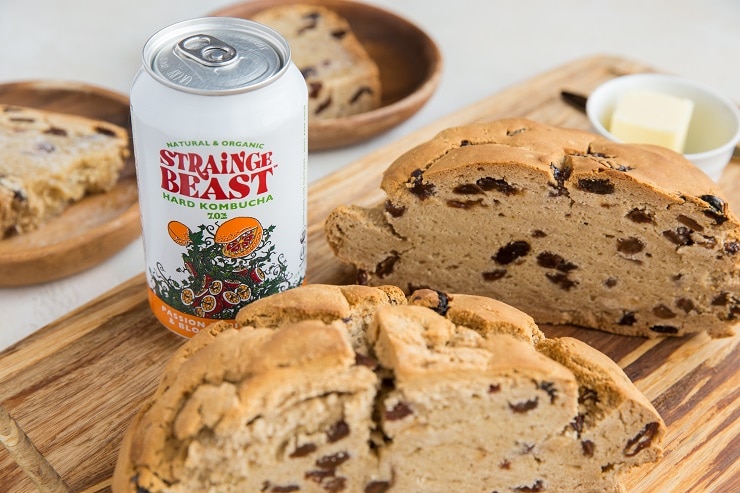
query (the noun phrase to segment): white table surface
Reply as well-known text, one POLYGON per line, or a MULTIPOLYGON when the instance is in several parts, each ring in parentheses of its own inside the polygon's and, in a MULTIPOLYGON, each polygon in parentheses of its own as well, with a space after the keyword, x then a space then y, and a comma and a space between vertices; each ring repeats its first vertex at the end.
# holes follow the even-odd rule
MULTIPOLYGON (((740 102, 740 0, 455 0, 366 0, 411 19, 429 33, 439 45, 444 58, 444 71, 438 91, 421 111, 400 126, 368 142, 342 149, 309 154, 309 181, 314 181, 437 119, 542 72, 581 57, 602 54, 620 55, 713 86, 740 102)), ((178 21, 203 16, 222 6, 233 4, 235 0, 0 0, 0 83, 24 80, 49 79, 81 81, 128 94, 132 79, 140 64, 141 48, 148 37, 161 28, 178 21)), ((91 269, 62 280, 28 287, 0 289, 0 350, 8 346, 143 271, 143 252, 140 238, 108 260, 91 269)))

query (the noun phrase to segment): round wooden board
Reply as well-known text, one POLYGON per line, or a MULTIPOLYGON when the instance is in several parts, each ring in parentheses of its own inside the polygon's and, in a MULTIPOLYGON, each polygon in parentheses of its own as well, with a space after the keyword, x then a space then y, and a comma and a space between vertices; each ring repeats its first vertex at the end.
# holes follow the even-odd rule
POLYGON ((382 88, 381 108, 348 117, 327 119, 309 118, 308 130, 309 136, 308 146, 311 151, 336 148, 358 143, 384 132, 410 118, 429 100, 439 84, 442 68, 442 57, 434 41, 419 27, 391 12, 363 3, 344 0, 253 0, 222 8, 209 15, 244 18, 248 19, 266 8, 297 3, 323 6, 337 13, 348 21, 357 37, 379 68, 382 88))
MULTIPOLYGON (((141 231, 139 218, 137 186, 132 144, 129 138, 130 155, 116 186, 108 193, 91 195, 72 205, 61 214, 34 231, 0 240, 0 287, 30 285, 54 280, 82 271, 103 261, 137 238, 141 231)), ((80 83, 60 81, 25 81, 0 85, 0 103, 11 104, 85 116, 110 122, 126 128, 131 136, 129 101, 127 96, 104 89, 80 83)))

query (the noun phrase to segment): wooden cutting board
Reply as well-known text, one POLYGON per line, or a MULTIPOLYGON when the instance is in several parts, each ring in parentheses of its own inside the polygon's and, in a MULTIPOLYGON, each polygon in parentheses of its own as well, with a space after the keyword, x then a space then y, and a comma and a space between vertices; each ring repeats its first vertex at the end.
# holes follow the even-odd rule
MULTIPOLYGON (((166 359, 185 341, 160 326, 148 309, 143 273, 35 333, 0 354, 0 401, 75 492, 108 491, 119 445, 128 422, 154 390, 166 359)), ((684 338, 651 339, 631 338, 575 327, 542 327, 548 336, 572 335, 592 345, 615 360, 658 409, 668 426, 665 457, 656 467, 634 470, 626 479, 626 486, 632 492, 740 492, 740 469, 737 464, 740 426, 740 384, 737 344, 740 336, 714 340, 702 335, 684 338)), ((384 197, 378 188, 382 172, 397 155, 450 126, 505 117, 522 116, 557 125, 588 129, 586 117, 559 100, 560 89, 588 93, 598 84, 615 76, 652 70, 649 66, 619 58, 599 56, 570 63, 510 88, 436 122, 348 166, 309 187, 309 283, 353 283, 352 273, 334 258, 324 240, 323 221, 329 211, 342 202, 369 205, 384 197)), ((0 448, 0 492, 31 492, 35 488, 4 450, 0 448)), ((729 165, 721 183, 735 211, 740 211, 740 161, 729 165)))

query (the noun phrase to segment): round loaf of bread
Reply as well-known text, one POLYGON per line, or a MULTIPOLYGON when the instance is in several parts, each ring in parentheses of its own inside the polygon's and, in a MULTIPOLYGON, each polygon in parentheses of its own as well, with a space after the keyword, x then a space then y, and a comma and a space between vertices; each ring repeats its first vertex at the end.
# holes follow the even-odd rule
POLYGON ((113 480, 113 493, 256 492, 440 493, 459 492, 619 492, 619 476, 631 467, 658 460, 665 428, 657 411, 608 357, 571 338, 546 339, 529 316, 507 305, 487 298, 419 290, 407 299, 398 287, 307 285, 257 301, 241 310, 236 329, 220 321, 184 344, 168 364, 158 390, 131 423, 120 452, 113 480))
POLYGON ((706 175, 679 154, 657 146, 617 144, 585 131, 553 127, 522 119, 509 119, 448 129, 399 157, 386 171, 381 184, 387 199, 374 207, 340 206, 326 220, 327 241, 339 259, 356 267, 360 285, 394 284, 410 292, 419 287, 493 297, 527 312, 540 324, 573 324, 621 334, 646 336, 679 335, 705 331, 712 336, 731 336, 740 314, 740 225, 721 190, 706 175))

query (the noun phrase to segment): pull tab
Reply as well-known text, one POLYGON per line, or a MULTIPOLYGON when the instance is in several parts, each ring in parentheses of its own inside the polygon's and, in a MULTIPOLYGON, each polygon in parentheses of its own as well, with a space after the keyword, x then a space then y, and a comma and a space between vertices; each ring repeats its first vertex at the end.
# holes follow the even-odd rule
POLYGON ((217 38, 210 35, 204 34, 197 34, 189 37, 182 40, 177 44, 177 48, 180 53, 192 59, 201 64, 209 66, 224 66, 236 60, 236 49, 217 38))

